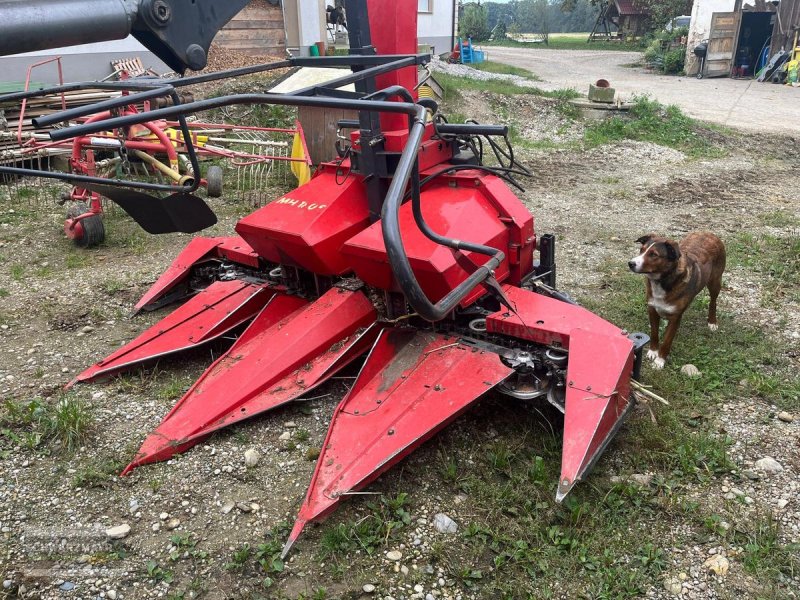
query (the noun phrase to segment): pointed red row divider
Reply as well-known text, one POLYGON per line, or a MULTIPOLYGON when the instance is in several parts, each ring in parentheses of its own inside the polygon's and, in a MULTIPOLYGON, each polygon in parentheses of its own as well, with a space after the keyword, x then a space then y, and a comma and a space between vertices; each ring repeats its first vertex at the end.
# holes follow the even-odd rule
POLYGON ((362 292, 333 288, 312 303, 295 296, 277 295, 269 302, 233 346, 202 375, 145 441, 134 459, 123 474, 141 465, 166 459, 186 449, 216 430, 295 399, 321 383, 368 349, 377 334, 377 327, 361 332, 375 321, 376 313, 372 304, 362 292))
POLYGON ((220 337, 253 318, 276 293, 265 287, 238 280, 214 282, 133 340, 83 372, 66 386, 70 387, 78 382, 88 382, 126 370, 146 362, 204 344, 220 337))
POLYGON ((410 329, 384 329, 361 370, 354 386, 336 409, 305 500, 283 552, 285 556, 307 522, 321 519, 350 493, 361 489, 413 451, 459 415, 477 399, 508 376, 513 370, 503 364, 497 355, 458 343, 457 339, 434 333, 410 329))

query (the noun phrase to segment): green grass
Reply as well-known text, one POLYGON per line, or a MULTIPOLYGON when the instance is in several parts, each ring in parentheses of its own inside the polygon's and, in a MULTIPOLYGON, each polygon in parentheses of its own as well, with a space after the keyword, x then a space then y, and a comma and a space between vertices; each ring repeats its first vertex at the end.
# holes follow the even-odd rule
POLYGON ((289 532, 289 525, 285 522, 280 522, 265 534, 264 541, 255 546, 245 543, 231 553, 231 560, 225 564, 225 569, 239 573, 241 577, 251 577, 260 579, 262 588, 271 588, 277 579, 283 575, 285 565, 280 556, 283 544, 289 532))
MULTIPOLYGON (((526 69, 492 61, 483 61, 485 62, 469 65, 472 67, 479 70, 493 73, 514 75, 535 81, 541 80, 533 73, 526 69)), ((437 74, 436 76, 438 81, 439 74, 437 74)))
POLYGON ((326 527, 320 539, 320 551, 324 559, 340 560, 343 555, 354 552, 363 552, 371 556, 379 549, 388 545, 390 539, 411 524, 411 518, 408 494, 401 492, 394 496, 386 495, 380 497, 379 501, 369 502, 366 505, 369 512, 367 516, 354 521, 343 522, 326 527))
POLYGON ((548 91, 532 86, 522 86, 502 80, 480 80, 468 77, 455 76, 444 73, 437 73, 436 78, 442 86, 444 91, 444 98, 446 102, 456 102, 463 98, 461 90, 482 91, 507 95, 527 94, 551 98, 559 100, 567 100, 580 96, 575 90, 567 89, 548 91))
POLYGON ((773 585, 785 579, 796 577, 800 571, 800 544, 796 543, 785 545, 780 543, 778 527, 772 515, 758 515, 748 528, 739 527, 733 531, 732 541, 742 546, 744 550, 742 558, 745 570, 756 577, 760 581, 766 581, 773 585))
MULTIPOLYGON (((758 274, 762 281, 762 301, 766 306, 779 307, 788 302, 800 303, 800 231, 783 238, 767 234, 756 234, 741 232, 727 240, 728 267, 740 267, 750 272, 758 274)), ((791 216, 787 218, 781 214, 777 218, 773 212, 768 218, 778 220, 792 227, 791 216)))
MULTIPOLYGON (((758 214, 759 221, 764 225, 773 227, 788 228, 800 228, 800 215, 783 210, 778 210, 765 213, 758 214)), ((797 235, 800 235, 800 231, 796 231, 797 235)))
POLYGON ((703 132, 703 127, 697 122, 683 113, 676 105, 664 106, 654 100, 644 97, 637 97, 628 116, 615 116, 608 119, 587 124, 585 132, 585 141, 588 146, 592 147, 627 139, 646 141, 680 150, 690 156, 707 158, 721 155, 722 151, 709 142, 703 132))
MULTIPOLYGON (((800 400, 800 374, 791 369, 788 357, 775 351, 776 342, 756 325, 735 321, 723 312, 720 316, 720 331, 711 333, 706 326, 708 295, 704 290, 684 315, 679 336, 670 356, 668 367, 662 371, 647 371, 646 378, 673 404, 666 417, 675 421, 660 434, 657 428, 650 433, 663 436, 666 441, 674 434, 680 434, 691 412, 704 412, 709 403, 739 397, 743 391, 739 382, 747 382, 747 391, 789 410, 800 400), (699 380, 675 376, 675 370, 685 363, 693 363, 704 374, 699 380)), ((609 264, 602 268, 607 289, 613 291, 582 298, 585 306, 618 325, 631 331, 649 332, 642 280, 619 265, 609 264)), ((793 272, 784 263, 791 263, 789 249, 778 244, 778 238, 769 243, 770 237, 759 238, 763 243, 741 243, 749 234, 742 234, 735 238, 725 240, 728 250, 728 268, 741 264, 758 265, 766 271, 765 295, 772 289, 788 294, 797 294, 797 285, 789 286, 788 281, 797 281, 796 260, 793 272)))
POLYGON ((125 465, 122 461, 115 457, 105 457, 103 458, 93 459, 89 464, 77 470, 73 478, 72 483, 74 487, 89 488, 96 488, 109 487, 117 480, 117 476, 125 465))
POLYGON ((478 43, 477 46, 490 46, 536 48, 556 50, 606 50, 629 51, 643 51, 643 45, 638 42, 615 42, 599 41, 587 43, 589 33, 578 33, 566 34, 554 33, 549 36, 548 44, 519 42, 509 39, 498 41, 478 43))
POLYGON ((181 397, 194 381, 187 377, 180 377, 175 375, 171 375, 168 380, 158 384, 155 394, 157 399, 166 402, 174 400, 181 397))
POLYGON ((77 449, 86 439, 94 421, 92 410, 81 400, 71 393, 66 393, 53 400, 44 400, 37 398, 26 402, 7 399, 3 404, 3 410, 0 414, 0 426, 5 437, 22 446, 35 450, 44 443, 54 443, 69 451, 77 449))

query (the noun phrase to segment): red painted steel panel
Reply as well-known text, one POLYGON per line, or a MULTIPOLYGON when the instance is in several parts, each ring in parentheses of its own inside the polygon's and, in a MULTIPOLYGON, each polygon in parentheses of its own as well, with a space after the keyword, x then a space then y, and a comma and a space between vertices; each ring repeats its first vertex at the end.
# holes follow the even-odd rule
POLYGON ((236 227, 237 232, 252 246, 259 255, 273 262, 300 267, 321 275, 340 275, 349 271, 349 264, 339 252, 343 243, 369 224, 368 204, 362 178, 356 175, 338 176, 335 169, 328 167, 304 185, 240 220, 236 227))
POLYGON ((258 257, 250 246, 238 236, 228 237, 197 237, 192 239, 155 283, 136 304, 134 313, 140 311, 186 281, 190 274, 193 267, 203 261, 215 258, 223 258, 247 266, 255 268, 259 266, 258 257))
POLYGON ((511 286, 502 286, 516 313, 503 309, 488 316, 486 322, 488 332, 502 334, 547 345, 559 344, 565 348, 570 348, 570 333, 577 328, 627 339, 627 335, 621 329, 582 307, 566 303, 534 292, 511 286))
POLYGON ((142 363, 198 346, 218 338, 254 317, 276 293, 266 287, 236 280, 215 282, 148 329, 135 339, 77 376, 69 385, 79 382, 87 382, 129 369, 142 363))
POLYGON ((359 330, 372 324, 377 316, 374 307, 363 293, 334 288, 312 303, 293 296, 278 296, 266 307, 229 351, 211 366, 174 407, 155 431, 148 436, 132 463, 125 469, 124 474, 137 466, 166 459, 186 449, 210 433, 226 425, 275 407, 296 398, 323 381, 358 355, 351 346, 358 343, 364 352, 369 341, 357 339, 359 330))
POLYGON ((473 402, 509 375, 512 370, 503 364, 498 356, 459 344, 455 338, 411 329, 385 329, 379 338, 351 390, 336 409, 306 499, 302 505, 287 547, 297 538, 306 522, 320 519, 334 508, 340 500, 350 492, 361 489, 414 450, 460 414, 473 402))
POLYGON ((557 500, 562 499, 571 489, 577 481, 581 480, 605 448, 632 404, 630 382, 634 359, 633 342, 627 337, 577 329, 571 332, 567 376, 567 383, 562 454, 562 471, 558 489, 557 500))
MULTIPOLYGON (((446 180, 424 188, 421 197, 424 218, 434 231, 448 237, 483 244, 505 250, 508 246, 509 230, 497 217, 497 210, 483 194, 482 186, 450 187, 446 180)), ((464 253, 437 244, 425 237, 415 223, 410 202, 400 208, 400 229, 409 261, 422 288, 432 301, 437 301, 459 284, 479 266, 488 260, 487 256, 469 252, 464 253)), ((342 250, 360 279, 377 288, 397 290, 385 250, 380 222, 377 222, 347 241, 342 250)), ((508 278, 508 264, 505 260, 496 271, 498 282, 508 278)), ((480 287, 461 304, 465 306, 484 293, 484 289, 480 287)))
MULTIPOLYGON (((368 0, 367 5, 368 17, 372 44, 376 49, 376 54, 414 54, 418 53, 417 40, 417 3, 412 0, 396 0, 389 2, 382 0, 368 0)), ((395 85, 399 85, 410 91, 416 99, 417 67, 413 66, 376 76, 376 89, 380 90, 395 85)), ((402 129, 408 129, 408 115, 381 113, 380 117, 381 129, 385 132, 402 129)))
POLYGON ((192 239, 154 284, 143 296, 135 306, 135 313, 161 297, 189 277, 191 268, 198 262, 212 256, 219 242, 217 238, 197 237, 192 239))

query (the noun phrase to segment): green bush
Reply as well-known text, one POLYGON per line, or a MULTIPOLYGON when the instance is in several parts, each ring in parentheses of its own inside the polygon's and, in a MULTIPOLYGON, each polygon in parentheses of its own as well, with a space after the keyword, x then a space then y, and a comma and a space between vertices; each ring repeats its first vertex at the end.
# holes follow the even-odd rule
POLYGON ((658 42, 654 42, 654 43, 647 47, 644 53, 644 60, 646 64, 651 65, 655 63, 661 55, 660 50, 657 46, 658 42))
POLYGON ((682 72, 684 67, 685 57, 685 50, 682 48, 678 48, 665 53, 663 61, 663 67, 662 69, 664 73, 675 74, 682 72))

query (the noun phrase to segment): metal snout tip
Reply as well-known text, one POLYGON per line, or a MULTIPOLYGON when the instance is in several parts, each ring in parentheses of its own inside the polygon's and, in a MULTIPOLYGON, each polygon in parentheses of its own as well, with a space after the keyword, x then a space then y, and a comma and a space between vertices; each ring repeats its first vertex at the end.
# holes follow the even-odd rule
POLYGON ((561 503, 566 496, 571 490, 574 486, 575 482, 570 482, 569 478, 563 478, 560 482, 557 490, 556 499, 555 497, 557 503, 561 503))
POLYGON ((282 550, 280 556, 281 560, 284 560, 290 551, 292 547, 301 533, 307 521, 304 519, 298 518, 295 523, 289 537, 282 550))
POLYGON ((280 557, 283 561, 289 553, 295 541, 294 539, 290 538, 289 538, 283 547, 280 557))

